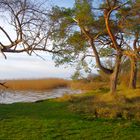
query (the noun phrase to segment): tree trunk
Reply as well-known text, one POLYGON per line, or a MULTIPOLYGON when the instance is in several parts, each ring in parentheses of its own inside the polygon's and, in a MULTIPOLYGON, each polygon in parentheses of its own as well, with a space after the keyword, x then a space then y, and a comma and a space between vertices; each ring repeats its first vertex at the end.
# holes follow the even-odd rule
POLYGON ((101 63, 99 55, 95 46, 94 47, 93 39, 89 39, 90 46, 92 47, 95 57, 96 63, 99 69, 101 69, 104 73, 109 74, 109 75, 113 73, 113 70, 111 69, 109 69, 103 66, 101 63))
POLYGON ((121 61, 122 53, 121 46, 118 45, 116 36, 115 35, 112 31, 111 29, 112 29, 110 25, 110 17, 111 13, 113 10, 114 9, 107 10, 109 9, 105 9, 104 12, 104 16, 106 28, 109 36, 112 42, 112 48, 114 48, 117 52, 115 67, 113 73, 112 72, 111 77, 110 81, 111 79, 110 83, 111 81, 110 88, 110 92, 114 94, 115 93, 116 93, 117 84, 118 80, 118 77, 120 69, 121 61))
POLYGON ((119 71, 120 71, 121 59, 122 55, 120 54, 118 54, 116 58, 116 62, 115 66, 114 71, 111 76, 110 81, 110 93, 115 94, 116 92, 118 79, 119 71))
POLYGON ((134 58, 130 58, 131 64, 130 77, 129 88, 134 89, 136 89, 136 85, 137 75, 137 60, 134 58))

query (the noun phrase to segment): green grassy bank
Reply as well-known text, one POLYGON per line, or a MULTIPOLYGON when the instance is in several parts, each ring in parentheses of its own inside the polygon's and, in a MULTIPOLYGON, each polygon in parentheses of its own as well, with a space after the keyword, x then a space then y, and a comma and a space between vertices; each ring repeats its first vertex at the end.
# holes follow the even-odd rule
POLYGON ((52 139, 59 140, 140 140, 140 122, 132 119, 122 119, 124 118, 110 119, 97 118, 91 113, 93 112, 85 109, 87 108, 91 109, 91 104, 93 100, 93 92, 88 94, 76 97, 70 96, 65 96, 59 99, 54 99, 33 103, 17 103, 9 105, 0 105, 0 140, 54 140, 52 139))

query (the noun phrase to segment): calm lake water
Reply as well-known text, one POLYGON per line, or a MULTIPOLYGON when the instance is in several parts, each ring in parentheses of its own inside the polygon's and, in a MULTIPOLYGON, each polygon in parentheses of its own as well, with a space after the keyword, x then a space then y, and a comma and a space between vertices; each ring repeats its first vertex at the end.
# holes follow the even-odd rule
POLYGON ((81 93, 81 90, 74 90, 67 88, 60 88, 62 89, 58 89, 43 91, 14 91, 6 90, 0 91, 0 104, 9 104, 17 102, 33 102, 41 100, 43 100, 47 99, 60 97, 64 95, 65 94, 77 94, 81 93))

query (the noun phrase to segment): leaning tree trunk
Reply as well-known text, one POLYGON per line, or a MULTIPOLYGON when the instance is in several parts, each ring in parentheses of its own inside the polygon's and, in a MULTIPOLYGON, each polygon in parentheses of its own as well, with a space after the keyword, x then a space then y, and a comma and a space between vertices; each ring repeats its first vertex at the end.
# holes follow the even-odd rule
POLYGON ((114 48, 117 52, 115 67, 113 73, 112 72, 111 77, 110 92, 112 93, 116 93, 117 84, 118 80, 118 77, 120 69, 121 62, 122 52, 121 46, 118 45, 116 36, 115 35, 112 31, 111 29, 113 28, 110 26, 110 17, 111 13, 113 10, 113 8, 109 8, 111 9, 105 9, 104 12, 104 16, 106 28, 109 36, 112 42, 112 48, 114 48))
POLYGON ((93 50, 95 57, 96 63, 99 69, 103 71, 105 73, 109 75, 113 73, 113 70, 111 69, 109 69, 103 66, 101 63, 99 55, 95 46, 94 47, 93 39, 90 38, 89 41, 90 45, 93 50))
POLYGON ((130 76, 129 87, 129 88, 134 89, 136 89, 137 73, 137 60, 134 58, 130 58, 131 64, 130 76))
POLYGON ((112 93, 116 93, 117 84, 119 72, 120 70, 121 60, 122 56, 122 52, 120 51, 117 52, 116 61, 114 70, 112 70, 108 69, 103 66, 102 65, 100 61, 100 59, 97 51, 93 43, 93 41, 91 38, 90 43, 90 44, 94 52, 95 56, 96 62, 99 68, 105 73, 111 75, 110 84, 111 82, 110 87, 110 92, 112 93))
POLYGON ((116 58, 116 62, 115 66, 114 71, 111 76, 110 81, 110 93, 115 94, 116 92, 118 79, 120 68, 121 63, 121 59, 122 55, 120 54, 118 54, 116 58))

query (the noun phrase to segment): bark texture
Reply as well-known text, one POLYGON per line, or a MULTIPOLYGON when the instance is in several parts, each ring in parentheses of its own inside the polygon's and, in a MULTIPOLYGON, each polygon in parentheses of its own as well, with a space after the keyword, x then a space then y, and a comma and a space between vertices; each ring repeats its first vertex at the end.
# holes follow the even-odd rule
POLYGON ((114 71, 111 76, 110 81, 110 93, 115 94, 116 92, 118 80, 119 73, 121 64, 121 60, 122 56, 121 54, 118 54, 116 58, 116 62, 115 66, 114 71))

